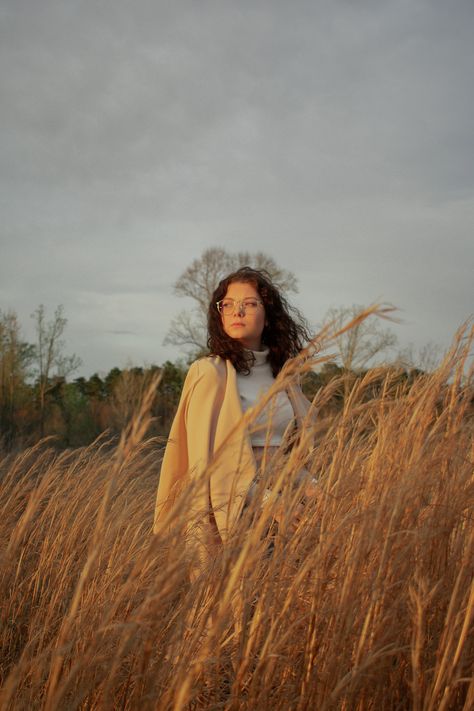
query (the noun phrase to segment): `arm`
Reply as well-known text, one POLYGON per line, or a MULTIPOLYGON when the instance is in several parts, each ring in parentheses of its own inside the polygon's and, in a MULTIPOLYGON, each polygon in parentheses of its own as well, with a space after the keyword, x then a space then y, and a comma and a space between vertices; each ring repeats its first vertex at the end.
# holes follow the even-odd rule
POLYGON ((186 439, 185 413, 188 401, 193 392, 197 375, 196 363, 193 363, 187 373, 176 412, 171 427, 162 462, 158 486, 154 520, 154 532, 158 530, 160 520, 164 517, 172 507, 178 493, 179 487, 188 470, 188 455, 186 439))
MULTIPOLYGON (((218 372, 213 363, 204 358, 192 364, 186 377, 176 414, 171 428, 162 463, 157 495, 154 531, 158 529, 160 519, 170 511, 183 484, 189 475, 192 479, 205 470, 213 451, 213 442, 222 385, 218 372)), ((194 503, 200 510, 208 503, 204 495, 199 495, 194 503)))
POLYGON ((195 376, 192 391, 187 399, 184 415, 188 456, 188 467, 192 477, 205 470, 214 452, 214 443, 216 427, 224 393, 225 384, 215 365, 210 360, 202 359, 193 364, 195 368, 195 376))

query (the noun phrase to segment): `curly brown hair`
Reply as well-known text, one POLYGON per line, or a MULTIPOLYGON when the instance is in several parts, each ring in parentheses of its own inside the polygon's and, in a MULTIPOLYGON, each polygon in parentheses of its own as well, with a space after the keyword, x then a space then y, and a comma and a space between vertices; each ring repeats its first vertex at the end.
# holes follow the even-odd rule
POLYGON ((265 325, 262 335, 262 343, 269 348, 268 360, 274 377, 279 373, 286 361, 299 353, 310 338, 306 322, 298 310, 290 305, 272 282, 269 274, 264 270, 258 270, 245 266, 230 274, 220 281, 212 296, 208 311, 208 347, 211 355, 216 355, 231 361, 237 372, 249 374, 254 358, 237 339, 233 339, 225 333, 216 303, 225 297, 229 285, 236 282, 252 284, 257 290, 265 308, 265 325))

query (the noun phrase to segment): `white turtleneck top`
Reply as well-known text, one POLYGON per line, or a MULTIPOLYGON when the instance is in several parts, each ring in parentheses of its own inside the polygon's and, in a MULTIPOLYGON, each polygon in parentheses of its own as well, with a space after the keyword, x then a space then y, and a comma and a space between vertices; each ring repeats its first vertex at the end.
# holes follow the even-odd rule
MULTIPOLYGON (((286 430, 294 418, 294 412, 286 391, 280 391, 273 397, 259 416, 252 424, 250 436, 252 447, 269 446, 279 446, 286 430)), ((254 406, 260 398, 274 384, 274 379, 268 359, 269 348, 261 351, 251 351, 255 359, 249 374, 237 373, 237 384, 243 412, 254 406)))

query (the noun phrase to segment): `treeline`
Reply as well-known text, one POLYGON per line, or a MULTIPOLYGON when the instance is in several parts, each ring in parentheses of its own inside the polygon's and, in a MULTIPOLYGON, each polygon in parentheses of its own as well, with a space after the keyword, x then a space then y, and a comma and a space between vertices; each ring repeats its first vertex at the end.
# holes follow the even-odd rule
MULTIPOLYGON (((184 364, 167 361, 161 366, 153 365, 147 368, 135 367, 124 369, 112 368, 104 378, 95 372, 90 378, 79 377, 69 382, 62 376, 54 376, 48 383, 43 413, 40 406, 39 383, 16 382, 14 390, 8 390, 2 377, 0 392, 0 413, 2 448, 8 450, 20 448, 32 444, 43 436, 52 436, 57 447, 76 447, 88 444, 105 431, 118 436, 139 406, 143 396, 154 376, 159 372, 161 376, 152 408, 153 421, 149 435, 165 438, 168 434, 180 396, 187 369, 184 364)), ((335 413, 343 407, 348 382, 351 388, 356 380, 361 378, 362 374, 346 373, 337 364, 325 364, 320 371, 307 373, 304 378, 303 389, 310 400, 320 388, 332 382, 331 396, 325 404, 325 414, 335 413)), ((377 395, 384 379, 383 370, 378 377, 375 371, 371 387, 365 394, 365 400, 377 395)), ((409 373, 393 369, 393 381, 395 385, 412 381, 417 372, 409 373)))
POLYGON ((154 435, 167 435, 186 372, 186 366, 168 362, 161 366, 153 365, 147 368, 136 367, 124 369, 114 368, 104 377, 94 373, 90 378, 78 377, 73 380, 73 374, 82 363, 76 355, 66 355, 63 336, 67 321, 60 305, 49 320, 43 306, 39 306, 32 316, 35 322, 36 342, 30 343, 23 340, 19 321, 15 311, 0 312, 0 444, 3 449, 9 450, 32 444, 44 436, 53 436, 58 447, 74 447, 88 444, 106 430, 119 434, 139 404, 153 376, 159 371, 161 376, 154 408, 154 435))
POLYGON ((119 434, 139 405, 152 376, 160 371, 161 377, 153 408, 154 424, 150 435, 167 435, 177 404, 186 372, 186 367, 168 361, 163 365, 146 368, 136 367, 125 369, 113 368, 104 378, 95 373, 89 378, 79 377, 69 382, 62 376, 54 376, 48 381, 43 411, 41 407, 39 383, 16 382, 14 389, 9 391, 2 377, 0 392, 0 417, 3 448, 8 450, 32 444, 43 436, 54 436, 57 447, 75 447, 89 444, 106 429, 112 435, 119 434))
MULTIPOLYGON (((76 355, 65 355, 65 345, 62 337, 67 322, 60 306, 50 321, 46 317, 44 309, 41 305, 34 313, 38 342, 31 344, 22 340, 18 319, 14 312, 0 313, 0 446, 5 450, 18 449, 32 444, 42 437, 52 436, 57 447, 76 447, 88 444, 106 430, 112 437, 120 433, 138 407, 152 379, 158 372, 161 376, 152 410, 153 420, 150 436, 167 437, 179 399, 188 366, 181 362, 121 369, 114 367, 103 377, 96 373, 88 378, 71 376, 81 363, 76 355)), ((304 376, 303 389, 310 400, 318 390, 331 382, 330 396, 323 405, 326 414, 340 410, 354 385, 367 371, 353 371, 328 361, 318 372, 309 372, 304 376)), ((412 381, 423 372, 418 370, 404 370, 393 366, 391 380, 395 397, 398 385, 412 381)), ((370 387, 366 388, 365 399, 376 397, 382 384, 386 387, 386 368, 380 371, 374 370, 370 387)))

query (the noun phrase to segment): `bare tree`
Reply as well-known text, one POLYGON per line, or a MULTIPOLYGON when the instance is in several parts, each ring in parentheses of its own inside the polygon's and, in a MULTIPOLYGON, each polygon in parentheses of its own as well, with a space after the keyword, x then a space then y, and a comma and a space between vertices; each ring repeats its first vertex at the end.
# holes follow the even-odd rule
POLYGON ((273 258, 261 252, 253 253, 245 252, 231 253, 222 248, 210 248, 205 251, 199 259, 195 259, 192 263, 180 276, 175 283, 174 292, 179 296, 191 298, 195 303, 194 308, 180 312, 172 321, 164 343, 186 347, 191 356, 206 352, 207 310, 212 294, 220 280, 230 273, 244 266, 248 266, 267 271, 276 285, 283 291, 297 291, 297 281, 295 276, 289 271, 278 266, 273 258))
POLYGON ((21 330, 16 313, 12 311, 4 312, 0 311, 0 430, 8 446, 13 440, 17 427, 16 414, 20 401, 25 389, 25 383, 30 373, 29 369, 34 357, 34 346, 25 342, 21 338, 21 330))
POLYGON ((184 347, 190 355, 196 356, 206 351, 206 335, 207 331, 206 318, 199 308, 195 307, 189 311, 182 310, 172 321, 169 329, 163 344, 170 344, 184 347))
POLYGON ((156 374, 156 369, 150 369, 144 370, 140 367, 131 367, 122 370, 114 386, 110 402, 113 422, 117 429, 122 430, 130 421, 142 401, 154 375, 156 374))
POLYGON ((397 362, 402 366, 409 369, 417 369, 427 373, 432 372, 439 366, 442 356, 442 347, 438 344, 430 341, 417 349, 412 343, 398 353, 397 362))
MULTIPOLYGON (((354 325, 343 333, 335 338, 335 342, 342 367, 347 371, 358 371, 369 365, 369 363, 390 351, 397 344, 397 336, 389 329, 385 329, 381 326, 380 319, 375 315, 370 315, 354 325)), ((344 325, 365 311, 365 307, 357 305, 349 307, 334 307, 328 310, 324 319, 325 325, 330 324, 332 331, 336 332, 342 329, 344 325)))
POLYGON ((35 357, 37 367, 40 417, 40 434, 44 436, 44 428, 47 393, 53 388, 51 381, 52 376, 65 378, 76 370, 83 362, 75 355, 65 356, 64 351, 65 344, 62 338, 67 322, 63 314, 63 306, 59 305, 50 321, 46 321, 45 309, 42 303, 31 316, 35 321, 37 339, 35 357))

